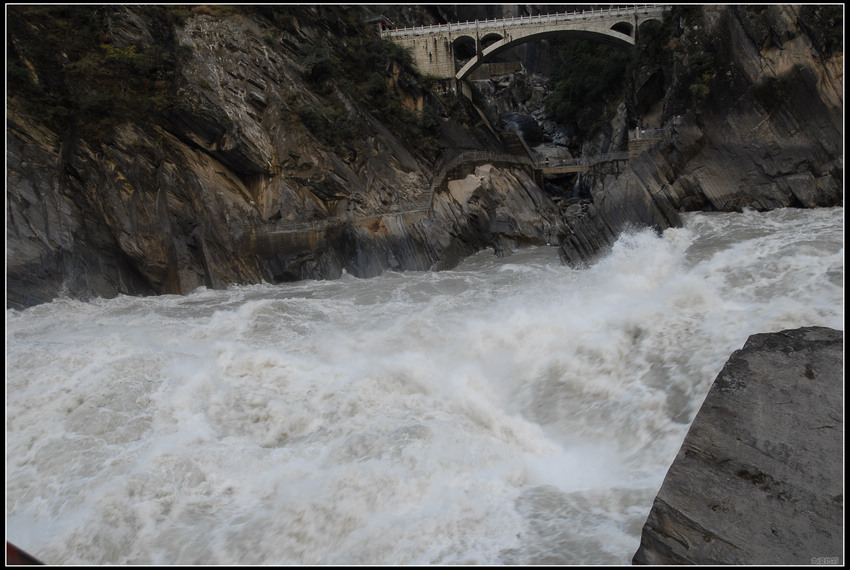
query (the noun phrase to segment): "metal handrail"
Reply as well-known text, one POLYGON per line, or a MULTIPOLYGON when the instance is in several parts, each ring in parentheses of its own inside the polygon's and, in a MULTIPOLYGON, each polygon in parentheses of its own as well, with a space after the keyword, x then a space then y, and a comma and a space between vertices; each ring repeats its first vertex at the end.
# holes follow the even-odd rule
POLYGON ((577 166, 586 166, 590 167, 603 162, 608 162, 620 160, 629 160, 629 153, 626 151, 617 151, 614 152, 585 157, 552 160, 546 161, 540 161, 535 163, 535 167, 539 169, 548 168, 555 168, 577 166))
POLYGON ((664 138, 665 134, 670 133, 673 124, 669 123, 661 128, 649 129, 635 128, 628 131, 629 140, 644 140, 664 138))

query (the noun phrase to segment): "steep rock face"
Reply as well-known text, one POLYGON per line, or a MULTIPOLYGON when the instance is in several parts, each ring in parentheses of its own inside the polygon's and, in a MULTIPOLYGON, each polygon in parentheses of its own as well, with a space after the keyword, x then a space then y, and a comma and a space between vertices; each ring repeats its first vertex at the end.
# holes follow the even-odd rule
MULTIPOLYGON (((83 298, 121 294, 186 293, 200 286, 217 287, 276 278, 333 277, 350 265, 343 253, 293 251, 289 256, 259 257, 250 245, 253 235, 287 222, 357 221, 384 212, 409 210, 430 202, 430 182, 436 165, 414 155, 417 141, 402 141, 338 90, 320 97, 305 82, 299 45, 327 31, 294 26, 284 33, 256 14, 233 13, 216 18, 199 10, 171 31, 180 56, 174 103, 156 123, 121 122, 96 140, 72 128, 58 134, 29 113, 15 97, 8 98, 7 197, 7 303, 16 308, 47 301, 61 293, 83 298), (341 115, 337 125, 321 121, 330 97, 341 115), (343 145, 329 145, 322 137, 336 137, 336 128, 355 135, 343 145), (307 127, 297 114, 312 116, 328 133, 307 127), (302 271, 305 256, 320 259, 302 271)), ((130 7, 115 8, 107 18, 110 41, 120 53, 139 53, 153 45, 152 20, 130 7)), ((402 258, 399 269, 429 268, 436 260, 402 258)), ((353 268, 363 276, 375 275, 376 264, 353 268)), ((349 230, 354 241, 374 237, 349 230)), ((34 67, 34 82, 45 81, 34 67)), ((464 144, 477 144, 467 132, 464 144)))
MULTIPOLYGON (((660 144, 628 163, 592 170, 582 180, 593 200, 559 211, 526 170, 502 164, 432 190, 441 162, 436 152, 424 152, 414 130, 386 128, 388 117, 369 113, 332 81, 310 84, 307 64, 320 58, 305 47, 338 40, 329 27, 347 8, 304 7, 281 28, 259 13, 197 7, 180 23, 164 27, 142 8, 114 6, 103 20, 116 55, 152 52, 166 39, 176 53, 173 102, 154 122, 131 117, 93 138, 87 125, 72 123, 63 129, 30 111, 20 98, 7 96, 7 305, 22 308, 65 294, 80 297, 189 292, 199 286, 220 288, 232 283, 337 277, 344 270, 367 278, 385 269, 449 268, 466 255, 489 246, 501 255, 520 244, 559 243, 564 261, 581 264, 601 252, 630 224, 663 228, 678 224, 679 211, 840 205, 843 192, 842 56, 820 57, 794 8, 770 7, 761 17, 740 9, 705 8, 694 43, 730 38, 731 79, 721 72, 711 87, 712 96, 696 105, 698 113, 683 111, 673 125, 673 112, 688 105, 672 97, 662 103, 670 126, 660 144)), ((504 152, 488 128, 474 130, 453 120, 436 97, 397 73, 385 80, 389 90, 438 126, 445 160, 468 151, 504 152)), ((77 98, 86 87, 72 83, 85 61, 60 51, 39 67, 26 42, 39 42, 39 19, 9 29, 19 72, 39 85, 58 84, 77 98)), ((624 110, 605 139, 587 146, 596 152, 622 144, 627 118, 624 110)), ((657 112, 658 86, 641 99, 640 107, 657 112)))
MULTIPOLYGON (((658 144, 633 159, 618 172, 592 171, 586 179, 593 199, 586 216, 574 224, 563 245, 562 257, 572 263, 582 263, 608 248, 619 232, 630 225, 651 226, 661 230, 679 224, 678 212, 698 210, 739 211, 745 208, 764 210, 785 207, 822 207, 843 205, 843 53, 823 58, 802 24, 798 7, 770 6, 758 18, 743 8, 704 7, 701 20, 681 40, 694 42, 697 50, 720 44, 728 53, 714 72, 710 84, 711 93, 678 116, 670 116, 658 144)), ((671 109, 688 108, 679 101, 667 100, 664 107, 670 115, 671 109)))
POLYGON ((715 381, 668 472, 643 529, 640 546, 633 558, 633 564, 668 564, 805 565, 827 562, 842 564, 843 540, 843 332, 826 328, 812 327, 751 336, 742 349, 732 354, 715 381))
POLYGON ((449 223, 447 230, 449 234, 461 237, 463 242, 470 244, 477 249, 493 246, 497 254, 504 253, 511 247, 518 245, 557 243, 558 236, 562 235, 566 230, 557 207, 526 172, 519 170, 503 170, 488 164, 477 168, 474 173, 462 179, 448 181, 448 193, 435 194, 434 218, 449 223))
POLYGON ((449 176, 436 187, 430 204, 417 209, 395 213, 390 212, 357 219, 340 220, 300 230, 273 232, 265 231, 253 236, 253 247, 268 265, 272 280, 281 281, 303 278, 338 277, 343 270, 358 277, 375 276, 386 270, 438 270, 452 267, 471 254, 490 247, 498 255, 505 255, 521 245, 555 245, 567 230, 557 207, 528 173, 520 169, 486 165, 475 167, 473 174, 449 176))
POLYGON ((62 175, 62 143, 56 135, 47 129, 19 122, 14 106, 9 106, 7 118, 7 238, 6 242, 7 302, 11 307, 24 307, 44 302, 64 293, 74 296, 98 295, 108 297, 129 291, 144 293, 154 292, 132 262, 121 250, 111 230, 94 207, 76 192, 70 180, 62 175))

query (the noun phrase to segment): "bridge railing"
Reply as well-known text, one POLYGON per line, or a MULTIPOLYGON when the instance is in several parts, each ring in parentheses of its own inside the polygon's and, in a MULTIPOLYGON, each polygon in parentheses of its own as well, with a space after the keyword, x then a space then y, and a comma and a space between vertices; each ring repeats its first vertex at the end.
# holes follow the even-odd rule
POLYGON ((638 12, 646 14, 664 12, 665 5, 645 4, 626 7, 621 7, 550 14, 542 14, 530 16, 522 16, 505 18, 468 21, 461 23, 453 23, 383 30, 381 32, 382 37, 398 37, 447 33, 451 31, 463 31, 477 29, 485 29, 500 28, 508 25, 529 24, 548 24, 566 21, 624 15, 638 12))

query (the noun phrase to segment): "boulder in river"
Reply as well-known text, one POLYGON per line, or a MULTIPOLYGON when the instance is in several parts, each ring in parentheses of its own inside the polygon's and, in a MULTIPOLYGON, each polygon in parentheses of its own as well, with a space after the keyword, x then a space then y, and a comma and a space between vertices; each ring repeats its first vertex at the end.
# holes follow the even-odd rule
POLYGON ((700 564, 783 565, 843 563, 843 332, 821 327, 810 327, 751 336, 742 349, 733 353, 717 377, 668 472, 643 529, 640 546, 632 559, 633 564, 700 564))

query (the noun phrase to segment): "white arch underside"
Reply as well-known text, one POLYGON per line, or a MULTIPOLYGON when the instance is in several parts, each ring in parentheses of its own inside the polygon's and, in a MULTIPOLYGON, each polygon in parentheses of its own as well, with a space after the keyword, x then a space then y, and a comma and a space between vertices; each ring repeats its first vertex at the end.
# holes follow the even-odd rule
POLYGON ((572 33, 578 36, 586 37, 603 36, 599 38, 594 38, 610 44, 612 39, 616 43, 624 43, 631 46, 635 45, 634 38, 626 34, 612 30, 599 31, 593 30, 563 30, 559 32, 548 30, 544 32, 536 32, 523 35, 519 37, 511 37, 510 40, 502 39, 487 47, 482 53, 480 57, 476 55, 465 64, 455 75, 456 79, 461 80, 471 74, 474 69, 485 62, 488 57, 498 52, 533 40, 542 37, 551 36, 560 33, 572 33))

